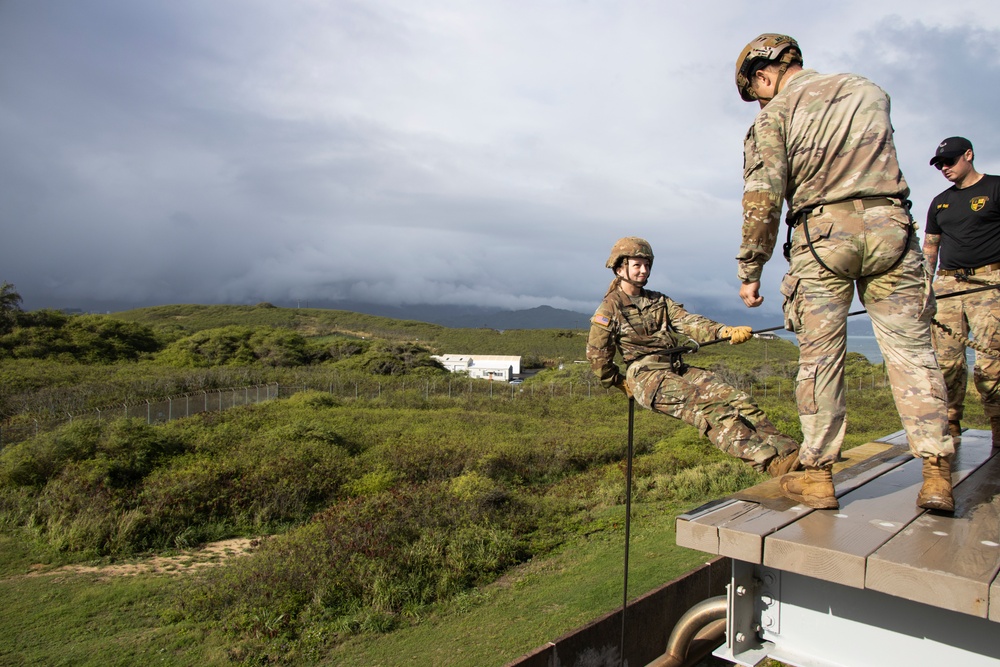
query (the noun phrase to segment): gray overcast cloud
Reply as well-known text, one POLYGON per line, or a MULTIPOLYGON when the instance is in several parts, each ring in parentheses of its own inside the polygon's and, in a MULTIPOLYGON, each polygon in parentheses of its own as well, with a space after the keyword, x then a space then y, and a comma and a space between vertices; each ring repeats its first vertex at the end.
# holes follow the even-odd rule
MULTIPOLYGON (((851 71, 870 77, 891 94, 898 150, 921 231, 928 201, 949 184, 927 162, 941 138, 960 133, 974 142, 979 171, 1000 173, 1000 142, 995 131, 1000 61, 1000 17, 989 3, 907 1, 818 3, 774 2, 766 9, 738 0, 681 4, 661 1, 380 0, 0 0, 0 213, 4 223, 0 278, 16 285, 28 308, 73 306, 84 300, 123 304, 290 302, 341 299, 390 304, 447 304, 526 308, 542 305, 591 312, 612 276, 602 265, 615 238, 644 235, 658 254, 651 285, 698 309, 741 311, 735 261, 741 225, 742 139, 758 108, 738 99, 732 72, 739 50, 760 32, 788 32, 801 42, 807 66, 824 72, 851 71)), ((777 287, 786 265, 779 253, 764 271, 765 305, 754 314, 781 322, 777 287)))

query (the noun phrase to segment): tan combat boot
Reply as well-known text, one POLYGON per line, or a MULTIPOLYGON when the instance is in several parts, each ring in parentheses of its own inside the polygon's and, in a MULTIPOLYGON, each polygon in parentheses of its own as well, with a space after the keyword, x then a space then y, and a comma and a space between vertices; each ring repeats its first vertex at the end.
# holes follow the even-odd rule
POLYGON ((962 433, 961 425, 959 420, 948 420, 948 434, 954 437, 960 437, 962 433))
POLYGON ((766 467, 767 473, 772 477, 779 477, 785 474, 802 469, 799 459, 799 449, 797 448, 784 455, 775 455, 768 463, 766 467))
POLYGON ((949 458, 945 456, 931 456, 923 459, 923 483, 917 498, 917 505, 924 509, 931 509, 949 512, 954 511, 954 501, 952 492, 951 467, 949 458))
POLYGON ((835 492, 832 477, 832 465, 822 467, 805 467, 803 472, 799 473, 788 474, 782 477, 779 482, 782 492, 786 497, 813 508, 826 509, 838 509, 839 505, 835 492))

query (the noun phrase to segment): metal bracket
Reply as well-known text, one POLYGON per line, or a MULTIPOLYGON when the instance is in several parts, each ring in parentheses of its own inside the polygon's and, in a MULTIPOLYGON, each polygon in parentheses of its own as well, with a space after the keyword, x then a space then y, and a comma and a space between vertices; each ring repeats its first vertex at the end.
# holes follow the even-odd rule
POLYGON ((762 629, 762 615, 766 610, 768 622, 774 625, 778 622, 776 585, 780 593, 780 573, 772 569, 765 573, 766 581, 761 575, 756 565, 743 561, 733 560, 731 582, 727 586, 727 603, 726 644, 715 651, 715 655, 729 661, 748 667, 753 667, 767 657, 774 644, 762 640, 760 633, 762 629), (766 592, 768 604, 761 602, 762 591, 766 592))
POLYGON ((758 594, 756 598, 758 609, 762 637, 771 634, 776 635, 780 633, 781 571, 758 565, 760 574, 758 594))

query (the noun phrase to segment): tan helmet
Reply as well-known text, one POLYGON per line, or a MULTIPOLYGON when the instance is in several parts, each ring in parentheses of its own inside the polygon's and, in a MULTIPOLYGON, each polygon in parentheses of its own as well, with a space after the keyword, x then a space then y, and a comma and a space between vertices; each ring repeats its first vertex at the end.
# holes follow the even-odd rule
POLYGON ((766 33, 759 36, 748 44, 741 52, 736 63, 736 84, 742 100, 750 102, 758 99, 751 89, 751 81, 752 71, 756 64, 779 61, 786 67, 793 62, 802 65, 803 61, 800 47, 793 37, 780 34, 766 33))
POLYGON ((635 257, 644 258, 648 260, 651 267, 654 257, 650 244, 644 239, 637 237, 625 237, 620 239, 614 244, 609 258, 606 263, 606 267, 615 271, 623 259, 635 257))

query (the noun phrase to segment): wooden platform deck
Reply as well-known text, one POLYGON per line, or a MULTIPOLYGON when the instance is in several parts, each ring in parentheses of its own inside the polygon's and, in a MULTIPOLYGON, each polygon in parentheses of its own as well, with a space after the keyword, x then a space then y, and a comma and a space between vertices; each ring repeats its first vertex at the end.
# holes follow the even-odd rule
POLYGON ((834 466, 834 479, 841 510, 814 510, 782 497, 774 479, 724 499, 701 507, 677 518, 677 541, 679 545, 861 589, 868 589, 1000 623, 1000 461, 988 431, 966 430, 952 465, 956 511, 951 515, 922 510, 914 504, 921 484, 921 461, 910 456, 903 431, 845 452, 843 461, 834 466))

